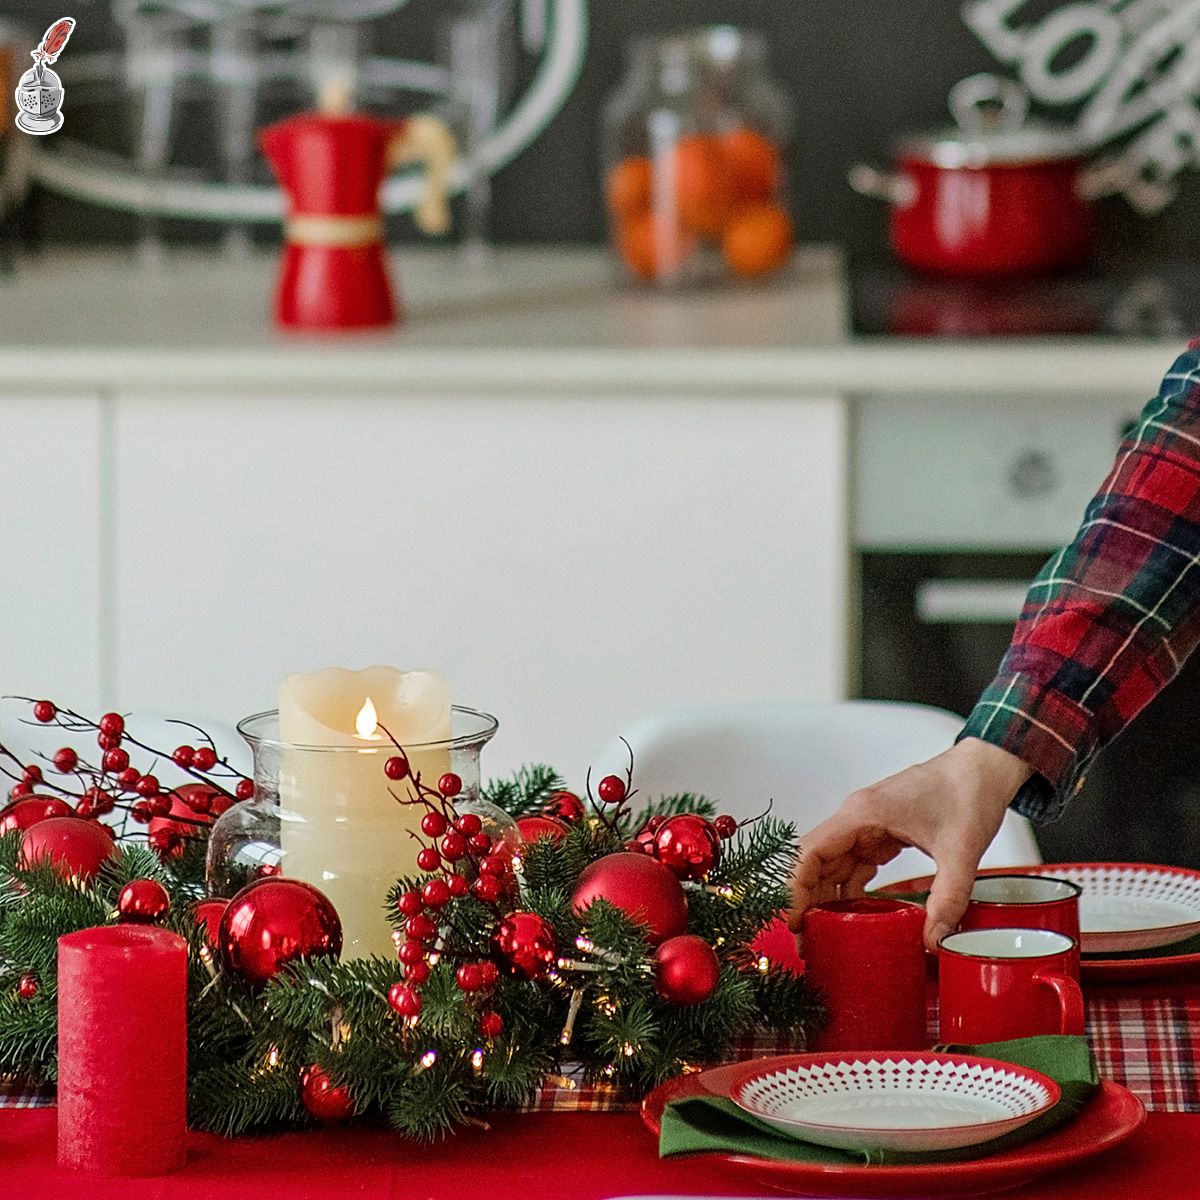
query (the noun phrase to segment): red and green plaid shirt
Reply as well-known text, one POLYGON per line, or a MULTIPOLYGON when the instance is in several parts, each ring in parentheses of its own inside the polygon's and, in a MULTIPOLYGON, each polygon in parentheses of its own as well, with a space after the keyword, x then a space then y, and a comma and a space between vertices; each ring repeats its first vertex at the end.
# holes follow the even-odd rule
POLYGON ((1017 755, 1037 772, 1016 798, 1015 807, 1035 820, 1056 817, 1080 785, 1090 762, 1173 677, 1200 640, 1200 337, 1174 364, 1119 451, 1114 467, 1087 508, 1075 540, 1051 557, 1030 588, 1010 646, 995 677, 971 714, 961 736, 982 738, 1017 755))

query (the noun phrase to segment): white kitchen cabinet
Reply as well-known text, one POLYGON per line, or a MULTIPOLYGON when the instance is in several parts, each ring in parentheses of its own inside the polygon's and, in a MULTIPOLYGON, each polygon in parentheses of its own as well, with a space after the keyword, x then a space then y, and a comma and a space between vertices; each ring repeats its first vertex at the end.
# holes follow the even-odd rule
MULTIPOLYGON (((101 632, 104 609, 107 533, 103 512, 104 463, 103 402, 97 395, 45 395, 10 393, 0 399, 0 694, 43 694, 74 705, 92 707, 100 701, 106 645, 101 632)), ((16 718, 16 710, 6 706, 4 716, 16 718)))
POLYGON ((843 695, 845 675, 846 420, 844 403, 834 397, 564 394, 215 394, 162 396, 126 391, 116 399, 114 494, 115 592, 114 699, 127 708, 206 713, 230 719, 271 704, 281 675, 331 664, 432 665, 449 675, 458 701, 496 712, 502 724, 484 771, 501 774, 536 756, 561 766, 576 780, 607 738, 637 717, 676 705, 782 697, 829 699, 843 695))

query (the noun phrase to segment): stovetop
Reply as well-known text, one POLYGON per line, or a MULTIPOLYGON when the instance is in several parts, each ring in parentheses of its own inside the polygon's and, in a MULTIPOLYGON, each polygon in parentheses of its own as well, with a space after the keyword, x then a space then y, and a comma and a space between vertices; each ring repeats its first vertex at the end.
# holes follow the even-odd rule
POLYGON ((852 329, 859 334, 922 338, 1039 337, 1091 335, 1146 340, 1178 340, 1200 331, 1200 261, 1175 261, 1140 269, 1098 271, 1034 280, 979 282, 935 279, 913 273, 893 264, 864 263, 850 266, 852 329))

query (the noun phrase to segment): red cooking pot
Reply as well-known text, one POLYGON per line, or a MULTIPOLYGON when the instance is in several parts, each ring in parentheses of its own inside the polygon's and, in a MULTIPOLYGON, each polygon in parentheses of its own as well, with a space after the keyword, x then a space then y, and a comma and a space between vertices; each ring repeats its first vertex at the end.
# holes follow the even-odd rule
POLYGON ((896 148, 893 175, 862 165, 853 168, 848 179, 855 190, 891 203, 890 239, 897 256, 913 268, 938 275, 965 277, 1032 276, 1080 266, 1091 250, 1094 222, 1091 202, 1084 184, 1085 155, 1076 137, 1062 128, 1026 122, 1026 94, 1013 82, 983 74, 963 80, 952 91, 949 103, 958 128, 903 139, 896 148))

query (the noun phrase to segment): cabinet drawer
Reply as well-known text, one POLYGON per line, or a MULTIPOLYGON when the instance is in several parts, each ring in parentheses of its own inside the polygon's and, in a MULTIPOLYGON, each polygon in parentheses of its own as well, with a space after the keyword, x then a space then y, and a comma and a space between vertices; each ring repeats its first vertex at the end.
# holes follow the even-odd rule
POLYGON ((866 549, 973 548, 977 549, 1044 548, 1061 544, 1073 537, 1084 509, 1111 466, 1124 430, 1138 415, 1142 403, 1093 398, 1059 398, 1045 402, 1007 397, 969 399, 872 396, 861 399, 855 416, 855 544, 866 549))

